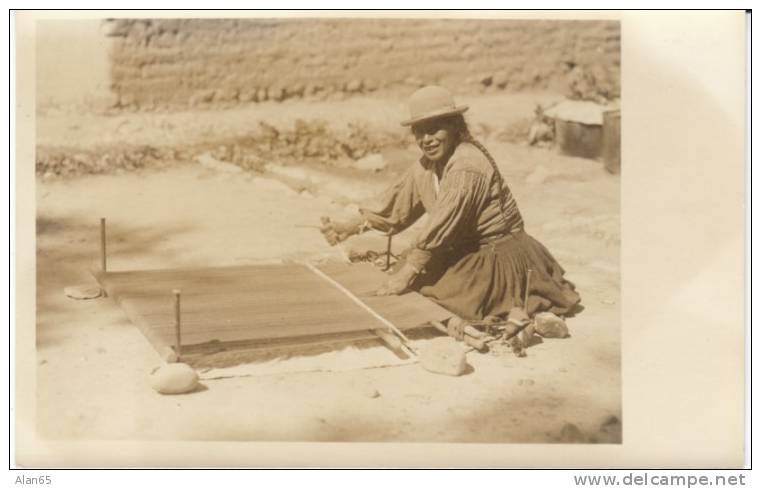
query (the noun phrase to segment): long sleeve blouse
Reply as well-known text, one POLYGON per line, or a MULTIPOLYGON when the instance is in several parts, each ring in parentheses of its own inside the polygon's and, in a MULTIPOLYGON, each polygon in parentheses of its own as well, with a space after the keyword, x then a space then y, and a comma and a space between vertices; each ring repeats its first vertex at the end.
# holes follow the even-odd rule
POLYGON ((443 252, 448 248, 475 242, 481 243, 523 229, 523 220, 511 192, 484 154, 472 144, 463 142, 459 144, 443 168, 438 168, 424 157, 415 164, 372 205, 361 209, 361 213, 373 229, 392 234, 401 232, 427 213, 430 218, 414 240, 412 250, 407 259, 409 264, 421 272, 434 253, 443 252))

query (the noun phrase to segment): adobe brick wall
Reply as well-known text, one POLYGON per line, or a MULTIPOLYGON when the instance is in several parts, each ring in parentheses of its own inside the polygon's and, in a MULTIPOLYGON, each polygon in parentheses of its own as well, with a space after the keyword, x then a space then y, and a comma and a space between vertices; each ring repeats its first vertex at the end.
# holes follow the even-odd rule
POLYGON ((615 98, 619 94, 620 30, 618 21, 468 20, 273 19, 189 19, 135 20, 121 19, 108 23, 108 33, 111 37, 111 86, 122 108, 174 108, 286 99, 292 97, 339 97, 364 92, 398 90, 406 93, 420 83, 441 83, 457 92, 544 90, 566 92, 573 85, 581 98, 615 98))

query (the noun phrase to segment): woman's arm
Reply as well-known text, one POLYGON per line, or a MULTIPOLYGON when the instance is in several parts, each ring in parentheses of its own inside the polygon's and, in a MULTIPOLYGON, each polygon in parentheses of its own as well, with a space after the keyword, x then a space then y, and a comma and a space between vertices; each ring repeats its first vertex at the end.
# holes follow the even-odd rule
POLYGON ((419 272, 423 270, 434 252, 439 249, 454 244, 459 240, 469 236, 478 219, 478 215, 489 194, 488 180, 483 173, 467 169, 453 169, 444 178, 434 207, 430 213, 430 217, 425 227, 418 235, 414 245, 408 257, 408 263, 419 272))
POLYGON ((449 173, 443 181, 434 207, 430 213, 430 218, 426 226, 418 236, 414 246, 408 255, 405 264, 399 272, 393 276, 377 291, 377 295, 390 295, 404 293, 412 284, 416 276, 423 272, 433 253, 440 248, 455 243, 467 233, 469 227, 475 223, 482 205, 488 194, 488 181, 482 173, 466 170, 454 170, 449 173))
POLYGON ((410 226, 426 212, 422 203, 415 180, 417 168, 413 167, 409 170, 380 196, 373 204, 360 208, 360 212, 371 228, 389 234, 397 234, 410 226))
POLYGON ((396 182, 390 187, 373 203, 360 209, 360 215, 347 221, 333 221, 325 216, 321 220, 321 230, 328 242, 332 245, 339 243, 354 235, 373 229, 390 234, 396 234, 407 228, 425 213, 415 182, 415 174, 416 168, 411 168, 396 182))

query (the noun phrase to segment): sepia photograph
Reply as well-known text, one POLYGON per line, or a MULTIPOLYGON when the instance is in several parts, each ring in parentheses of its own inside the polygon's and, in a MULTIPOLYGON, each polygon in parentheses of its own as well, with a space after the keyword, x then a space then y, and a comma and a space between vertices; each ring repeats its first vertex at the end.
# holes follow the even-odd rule
POLYGON ((31 34, 35 83, 26 88, 33 96, 33 296, 32 354, 34 415, 22 430, 45 442, 289 442, 367 444, 622 446, 627 420, 622 387, 622 190, 629 166, 641 163, 622 155, 629 100, 622 104, 622 45, 628 41, 619 14, 574 18, 570 15, 356 15, 334 12, 293 15, 193 15, 181 11, 134 15, 125 11, 84 16, 37 17, 31 34))
POLYGON ((620 443, 621 426, 619 284, 620 28, 614 21, 327 19, 123 19, 40 21, 37 32, 37 329, 39 434, 52 438, 539 443, 620 443))

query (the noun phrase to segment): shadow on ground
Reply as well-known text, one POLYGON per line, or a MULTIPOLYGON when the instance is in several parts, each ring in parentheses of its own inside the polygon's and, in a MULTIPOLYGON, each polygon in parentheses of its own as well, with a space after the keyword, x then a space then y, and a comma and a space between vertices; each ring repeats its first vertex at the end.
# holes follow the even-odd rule
MULTIPOLYGON (((75 300, 65 296, 64 288, 71 285, 96 284, 90 270, 100 269, 100 229, 98 219, 91 222, 73 218, 38 215, 36 223, 37 234, 36 249, 36 300, 37 322, 37 346, 45 346, 59 336, 51 330, 76 318, 91 300, 75 300)), ((163 246, 172 236, 193 231, 191 226, 162 227, 160 231, 134 226, 108 224, 107 256, 118 256, 121 260, 138 259, 143 256, 159 257, 170 266, 174 261, 172 252, 163 246)))

